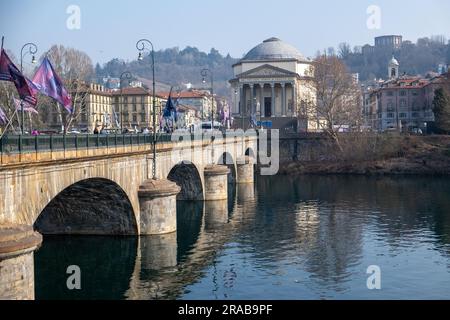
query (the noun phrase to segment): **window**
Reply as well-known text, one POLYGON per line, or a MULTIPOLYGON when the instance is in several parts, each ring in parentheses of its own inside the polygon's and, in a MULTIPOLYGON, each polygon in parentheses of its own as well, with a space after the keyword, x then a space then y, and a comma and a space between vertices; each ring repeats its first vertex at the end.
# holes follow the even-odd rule
POLYGON ((393 96, 394 95, 393 91, 388 91, 387 94, 387 96, 393 96))
POLYGON ((145 104, 142 104, 141 107, 141 109, 144 113, 145 109, 145 104))
POLYGON ((394 118, 394 113, 388 113, 387 116, 387 118, 394 118))
POLYGON ((393 78, 397 77, 396 69, 394 68, 392 68, 391 71, 391 77, 393 78))
POLYGON ((405 99, 401 99, 400 102, 400 107, 406 107, 407 103, 405 99))
POLYGON ((133 110, 132 108, 133 112, 135 112, 137 111, 137 107, 136 104, 133 104, 133 110))
POLYGON ((418 92, 414 90, 412 93, 413 96, 417 96, 418 94, 418 92))
POLYGON ((412 115, 413 118, 418 118, 419 117, 419 113, 417 112, 413 112, 412 115))
POLYGON ((406 96, 406 92, 407 91, 404 90, 400 91, 400 96, 406 96))
POLYGON ((407 116, 407 114, 405 113, 400 113, 399 116, 401 118, 406 118, 407 116))
POLYGON ((135 105, 136 101, 136 97, 133 97, 132 99, 132 103, 134 103, 135 105))
POLYGON ((387 104, 387 111, 390 112, 394 111, 394 105, 392 101, 393 100, 389 100, 387 104))
POLYGON ((133 116, 133 122, 137 122, 137 116, 135 113, 133 116))

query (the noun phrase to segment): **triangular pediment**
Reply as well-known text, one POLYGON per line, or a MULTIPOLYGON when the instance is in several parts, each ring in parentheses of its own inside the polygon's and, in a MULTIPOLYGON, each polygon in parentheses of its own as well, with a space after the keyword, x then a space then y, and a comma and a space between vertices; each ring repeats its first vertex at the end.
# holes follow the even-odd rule
POLYGON ((240 78, 263 77, 286 77, 297 76, 297 74, 288 70, 287 70, 267 64, 263 65, 240 74, 236 77, 240 78))

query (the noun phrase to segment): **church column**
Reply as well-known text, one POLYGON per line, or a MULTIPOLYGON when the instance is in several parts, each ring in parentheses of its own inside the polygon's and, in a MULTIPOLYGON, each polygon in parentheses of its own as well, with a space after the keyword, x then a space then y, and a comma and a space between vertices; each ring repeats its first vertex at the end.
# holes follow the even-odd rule
POLYGON ((250 85, 251 91, 251 105, 250 116, 255 113, 256 108, 255 103, 255 85, 253 84, 250 85))
POLYGON ((241 116, 244 116, 244 103, 245 99, 244 94, 244 89, 243 85, 239 85, 239 114, 240 112, 241 116))
POLYGON ((287 115, 286 108, 286 85, 285 83, 281 83, 282 89, 282 116, 286 116, 287 115))
POLYGON ((292 103, 291 116, 297 116, 296 111, 296 107, 297 105, 295 99, 295 82, 291 83, 292 88, 291 95, 292 103))
POLYGON ((271 116, 274 117, 275 115, 275 100, 276 102, 275 95, 275 83, 271 83, 270 86, 271 84, 271 89, 272 93, 271 96, 272 100, 271 107, 271 116))
POLYGON ((292 85, 293 85, 293 90, 292 94, 293 98, 293 115, 297 117, 298 115, 298 103, 297 88, 295 80, 292 85))
POLYGON ((260 114, 261 118, 265 116, 264 103, 264 83, 263 83, 261 84, 260 85, 260 114))

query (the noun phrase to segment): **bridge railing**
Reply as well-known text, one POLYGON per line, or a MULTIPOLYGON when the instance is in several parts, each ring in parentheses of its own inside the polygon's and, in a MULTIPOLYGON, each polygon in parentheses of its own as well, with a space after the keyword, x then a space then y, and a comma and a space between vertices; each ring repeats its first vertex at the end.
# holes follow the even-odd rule
POLYGON ((0 153, 20 153, 69 150, 86 149, 91 149, 107 147, 125 146, 136 145, 151 144, 153 140, 153 136, 149 134, 106 135, 95 135, 87 134, 85 135, 40 135, 34 136, 4 135, 0 141, 0 153))
MULTIPOLYGON (((113 134, 107 135, 95 134, 77 134, 75 135, 39 135, 35 136, 17 135, 4 135, 0 140, 0 154, 9 154, 41 152, 71 150, 105 148, 111 148, 123 146, 131 146, 136 145, 153 144, 153 134, 113 134)), ((173 142, 171 133, 157 133, 157 143, 173 142)), ((202 135, 191 134, 191 141, 204 139, 202 135)))

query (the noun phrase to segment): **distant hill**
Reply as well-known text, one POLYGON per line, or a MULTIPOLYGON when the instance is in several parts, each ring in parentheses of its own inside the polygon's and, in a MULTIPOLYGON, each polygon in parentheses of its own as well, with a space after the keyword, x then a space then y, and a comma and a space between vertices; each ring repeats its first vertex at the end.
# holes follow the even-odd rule
MULTIPOLYGON (((209 53, 201 52, 197 48, 189 46, 182 50, 177 47, 155 52, 155 70, 157 82, 157 90, 166 91, 171 87, 189 83, 195 88, 209 88, 209 81, 203 85, 200 71, 204 68, 208 68, 214 71, 215 85, 215 93, 226 97, 231 98, 231 93, 228 82, 233 76, 232 65, 240 60, 229 55, 224 56, 213 48, 209 53)), ((443 37, 418 39, 417 44, 409 41, 404 41, 401 49, 394 52, 395 56, 400 63, 400 72, 415 75, 419 74, 424 75, 431 71, 437 71, 439 64, 450 64, 450 45, 443 37)), ((353 73, 358 73, 361 81, 387 77, 387 65, 393 54, 392 50, 379 48, 372 53, 364 56, 361 52, 361 47, 355 47, 352 51, 349 44, 344 43, 339 46, 338 53, 331 47, 328 54, 336 54, 342 59, 353 73)), ((101 81, 103 77, 113 77, 118 78, 122 72, 129 71, 139 80, 150 87, 152 77, 149 59, 148 55, 143 61, 134 61, 127 63, 119 59, 114 59, 102 66, 97 64, 95 71, 97 81, 101 81)))
MULTIPOLYGON (((157 82, 157 90, 167 90, 171 85, 176 86, 184 84, 191 83, 194 88, 210 88, 210 83, 208 78, 206 85, 202 83, 202 78, 200 73, 203 68, 208 68, 214 72, 214 85, 215 93, 220 95, 230 97, 230 91, 228 82, 233 76, 232 65, 238 61, 229 55, 225 56, 221 55, 218 51, 213 48, 209 53, 202 52, 194 47, 187 47, 181 51, 176 47, 155 52, 155 75, 157 82)), ((96 65, 95 70, 97 81, 101 81, 102 78, 107 76, 118 78, 122 72, 127 71, 131 72, 136 78, 142 81, 147 87, 152 83, 143 79, 152 79, 152 75, 150 65, 150 57, 146 56, 143 61, 134 61, 127 63, 119 59, 114 59, 110 61, 103 66, 96 65)))
POLYGON ((441 38, 438 40, 431 38, 421 38, 415 44, 410 41, 404 41, 401 48, 394 52, 390 49, 377 48, 373 53, 364 55, 361 53, 360 48, 356 47, 353 51, 342 52, 341 49, 339 54, 349 68, 354 73, 359 73, 360 80, 364 81, 376 78, 386 78, 388 71, 388 65, 393 53, 400 64, 400 72, 412 75, 421 75, 425 76, 428 72, 432 71, 436 72, 438 68, 439 64, 446 64, 450 65, 450 44, 441 38))

